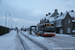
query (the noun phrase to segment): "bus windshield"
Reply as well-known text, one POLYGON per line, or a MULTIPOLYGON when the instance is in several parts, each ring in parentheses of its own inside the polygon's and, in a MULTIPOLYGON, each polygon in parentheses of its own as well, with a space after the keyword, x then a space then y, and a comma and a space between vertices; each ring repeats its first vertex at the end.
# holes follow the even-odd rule
POLYGON ((54 25, 39 25, 38 28, 39 31, 50 32, 55 32, 55 30, 54 25))
POLYGON ((54 32, 55 30, 54 26, 45 26, 44 31, 47 32, 54 32))

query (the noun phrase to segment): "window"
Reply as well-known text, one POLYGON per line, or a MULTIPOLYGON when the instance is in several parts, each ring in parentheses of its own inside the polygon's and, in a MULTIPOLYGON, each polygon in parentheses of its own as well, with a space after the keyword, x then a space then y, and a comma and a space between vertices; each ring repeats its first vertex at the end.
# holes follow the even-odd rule
POLYGON ((73 30, 75 30, 75 23, 72 24, 73 30))
POLYGON ((65 20, 65 24, 67 24, 67 20, 65 20))
POLYGON ((73 30, 75 30, 75 26, 74 25, 73 30))
POLYGON ((70 23, 70 19, 69 18, 68 23, 70 23))
POLYGON ((56 26, 62 26, 62 20, 58 20, 57 22, 56 20, 56 26))

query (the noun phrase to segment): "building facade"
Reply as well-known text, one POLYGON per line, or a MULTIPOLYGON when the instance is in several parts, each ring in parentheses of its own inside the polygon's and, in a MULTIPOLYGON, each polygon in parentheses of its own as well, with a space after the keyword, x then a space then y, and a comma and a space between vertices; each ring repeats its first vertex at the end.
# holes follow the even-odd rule
POLYGON ((55 20, 55 23, 56 33, 61 34, 71 34, 75 33, 75 12, 73 11, 68 11, 70 12, 66 12, 62 14, 61 14, 58 16, 57 17, 55 20))
POLYGON ((41 22, 39 24, 47 23, 54 24, 56 32, 56 33, 61 34, 75 34, 75 12, 72 10, 67 12, 67 11, 64 13, 60 12, 62 13, 59 14, 57 9, 56 8, 53 14, 49 13, 45 15, 47 16, 43 19, 39 21, 41 22))

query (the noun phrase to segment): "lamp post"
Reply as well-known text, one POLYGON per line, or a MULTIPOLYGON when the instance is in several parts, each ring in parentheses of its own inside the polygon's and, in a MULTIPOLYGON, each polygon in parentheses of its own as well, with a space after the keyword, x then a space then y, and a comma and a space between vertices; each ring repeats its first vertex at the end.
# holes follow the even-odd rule
POLYGON ((11 18, 11 24, 10 28, 12 28, 12 22, 13 22, 11 18))
MULTIPOLYGON (((8 13, 10 17, 10 12, 6 12, 5 15, 5 27, 8 27, 7 26, 7 15, 8 13)), ((6 28, 5 29, 5 34, 6 32, 6 28)))

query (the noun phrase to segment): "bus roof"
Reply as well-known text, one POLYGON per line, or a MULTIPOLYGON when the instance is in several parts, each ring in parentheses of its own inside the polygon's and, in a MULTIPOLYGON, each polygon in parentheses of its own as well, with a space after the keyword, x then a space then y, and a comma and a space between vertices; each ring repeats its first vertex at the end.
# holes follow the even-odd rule
MULTIPOLYGON (((44 25, 47 24, 51 24, 49 23, 44 23, 42 24, 38 24, 38 26, 44 25)), ((53 25, 52 23, 51 25, 53 25)))

